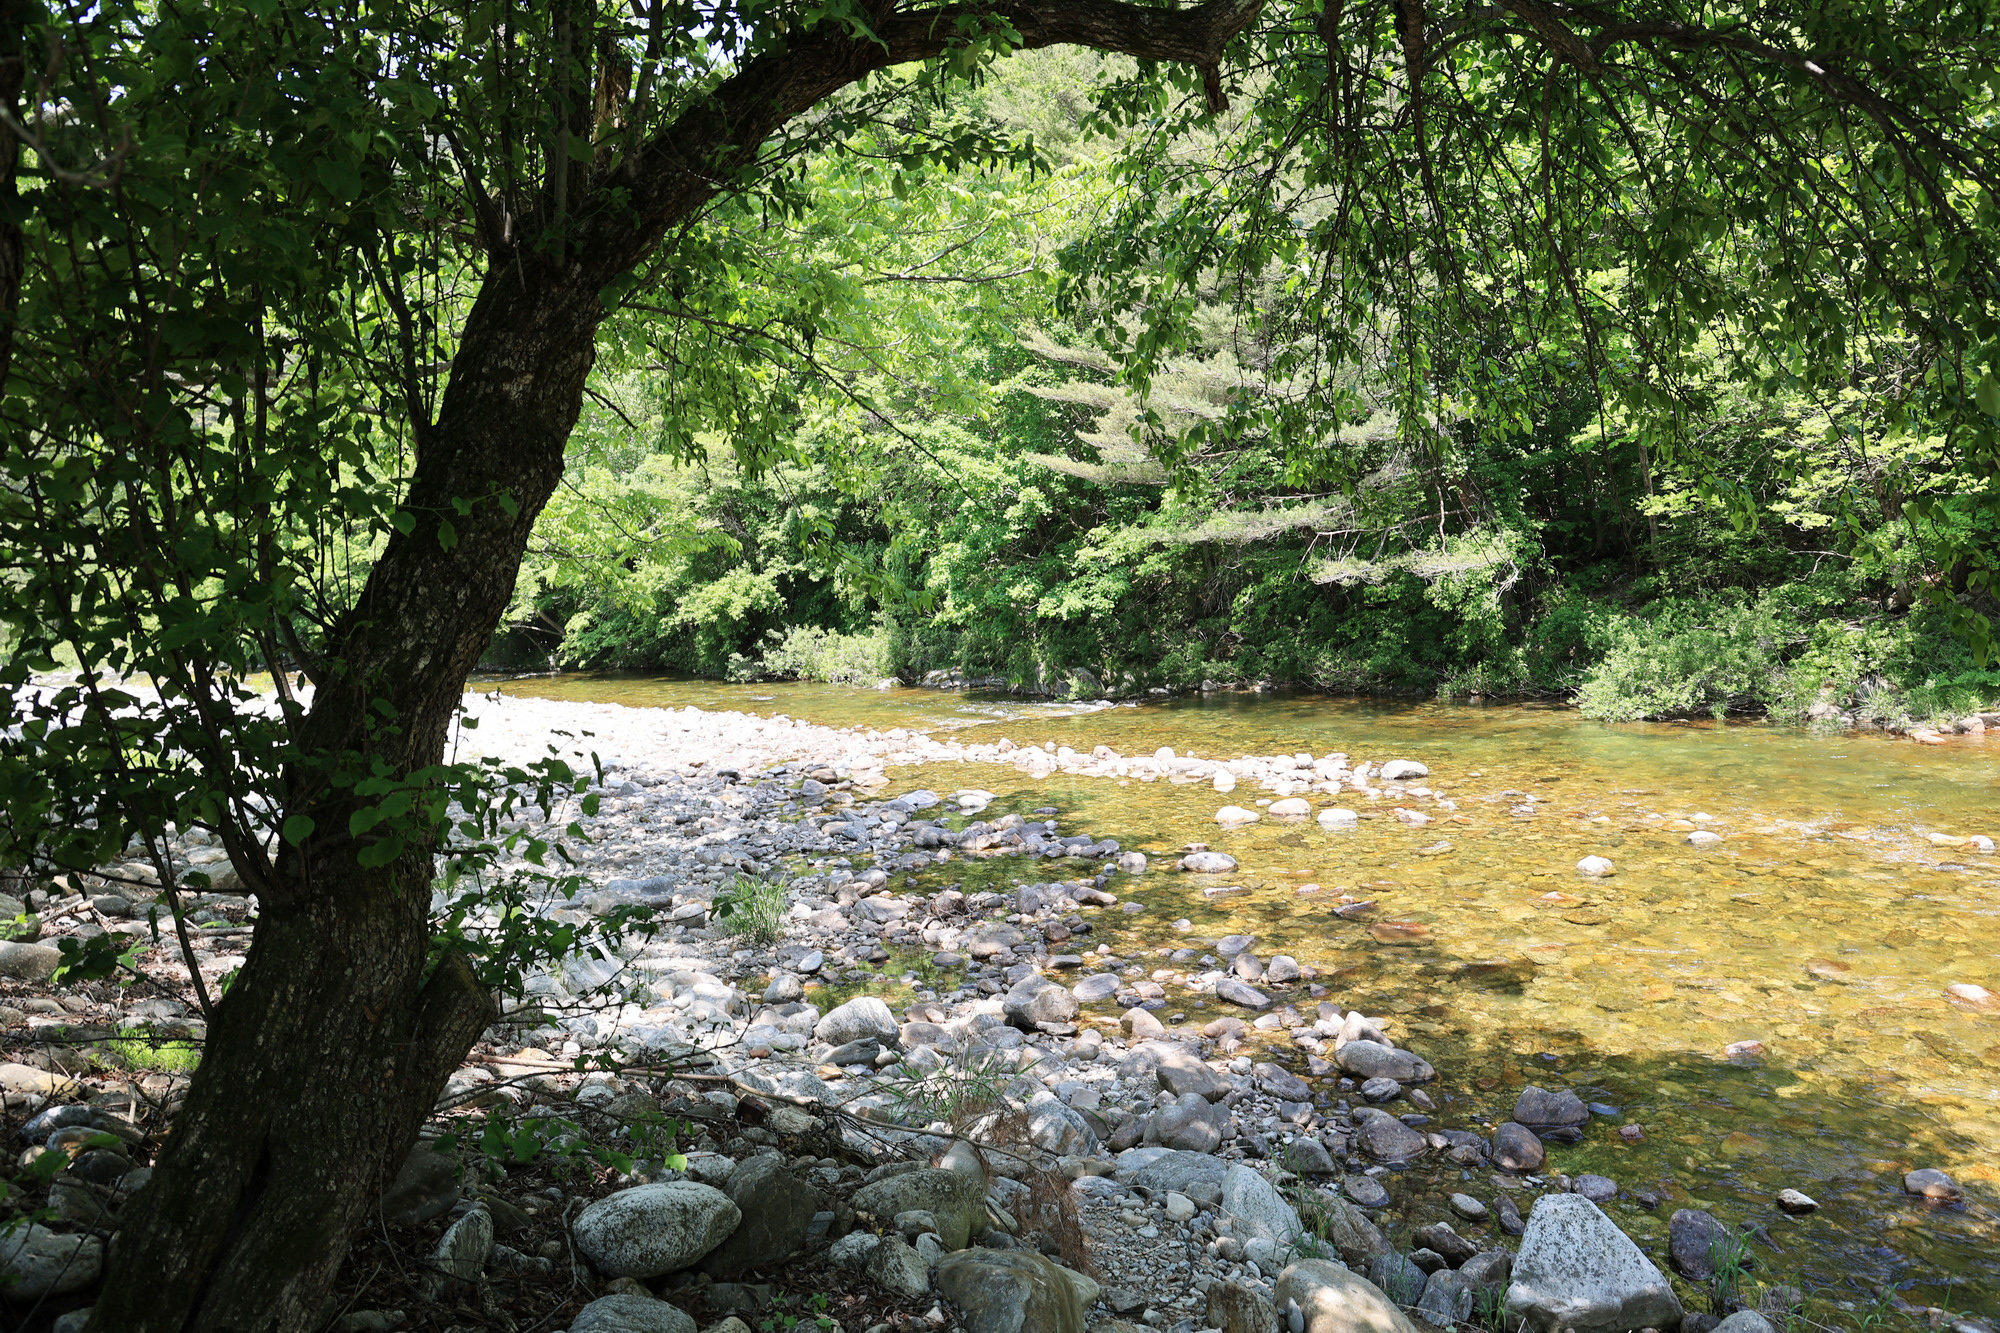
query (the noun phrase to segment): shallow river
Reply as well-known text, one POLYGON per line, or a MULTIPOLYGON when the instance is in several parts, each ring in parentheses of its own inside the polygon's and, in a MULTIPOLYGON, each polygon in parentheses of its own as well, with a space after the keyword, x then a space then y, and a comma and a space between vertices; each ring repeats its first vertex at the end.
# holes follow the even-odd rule
MULTIPOLYGON (((929 692, 567 676, 510 682, 509 692, 606 702, 780 712, 823 724, 931 730, 977 726, 979 738, 1145 754, 1163 745, 1208 759, 1290 752, 1423 760, 1431 788, 1459 805, 1422 829, 1375 817, 1349 833, 1268 821, 1225 833, 1212 822, 1216 807, 1269 793, 1060 775, 1037 781, 998 765, 891 770, 896 789, 980 786, 1000 793, 991 813, 1058 806, 1066 832, 1086 831, 1158 855, 1198 840, 1237 856, 1247 893, 1210 905, 1184 877, 1156 874, 1112 887, 1149 905, 1119 947, 1171 944, 1170 920, 1185 916, 1204 940, 1238 929, 1329 973, 1333 997, 1396 1017, 1443 1073, 1445 1125, 1481 1110, 1503 1119, 1521 1085, 1570 1086, 1644 1130, 1637 1144, 1597 1126, 1580 1147, 1555 1149, 1552 1166, 1600 1173, 1668 1200, 1652 1213, 1627 1200, 1611 1207, 1642 1241, 1661 1236, 1673 1207, 1706 1207, 1728 1221, 1764 1223, 1775 1246, 1755 1251, 1764 1274, 1838 1299, 1865 1301, 1864 1287, 1893 1282, 1915 1303, 2000 1315, 2000 1010, 1976 1010, 1945 995, 1955 981, 2000 988, 2000 857, 1931 845, 1929 833, 2000 835, 2000 738, 1962 738, 1935 748, 1873 735, 1823 735, 1758 725, 1595 725, 1564 709, 1234 695, 1095 709, 929 692), (1903 1197, 1901 1174, 1921 1165, 1944 1168, 1968 1189, 1966 1206, 1940 1210, 1903 1197), (1769 1202, 1785 1186, 1804 1190, 1824 1207, 1803 1221, 1779 1214, 1769 1202), (1328 910, 1342 892, 1381 905, 1371 921, 1348 923, 1328 910), (1616 874, 1586 880, 1573 867, 1591 853, 1612 859, 1616 874), (1708 851, 1684 843, 1697 825, 1727 835, 1708 851)), ((1022 875, 1019 861, 941 866, 967 885, 1022 875)))

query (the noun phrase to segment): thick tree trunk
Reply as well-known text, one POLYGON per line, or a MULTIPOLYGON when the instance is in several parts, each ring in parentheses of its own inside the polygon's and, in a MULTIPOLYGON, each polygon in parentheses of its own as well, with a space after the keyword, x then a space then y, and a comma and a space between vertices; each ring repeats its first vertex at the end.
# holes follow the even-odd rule
MULTIPOLYGON (((127 1333, 302 1333, 315 1328, 351 1235, 412 1142, 444 1083, 495 1011, 462 963, 448 958, 426 976, 432 848, 418 847, 388 867, 362 868, 346 830, 354 802, 306 770, 291 774, 295 812, 311 815, 318 829, 302 846, 281 851, 245 968, 217 1008, 204 1057, 150 1187, 133 1200, 119 1235, 119 1257, 89 1327, 127 1333)), ((303 731, 308 754, 366 753, 403 774, 438 760, 464 683, 507 605, 530 528, 557 481, 594 349, 595 289, 579 298, 560 274, 524 262, 495 268, 470 316, 441 419, 422 443, 406 507, 417 522, 389 543, 340 639, 341 671, 318 691, 303 731), (467 515, 450 504, 457 497, 478 501, 467 515), (378 701, 389 704, 395 723, 383 727, 378 701)))

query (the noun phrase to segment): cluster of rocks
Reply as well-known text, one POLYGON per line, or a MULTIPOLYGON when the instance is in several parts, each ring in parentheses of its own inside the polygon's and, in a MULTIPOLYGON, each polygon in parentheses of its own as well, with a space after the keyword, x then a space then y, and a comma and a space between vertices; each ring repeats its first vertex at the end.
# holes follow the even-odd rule
MULTIPOLYGON (((1301 793, 1361 792, 1413 827, 1457 809, 1418 763, 1293 755, 1216 763, 1161 750, 1146 758, 866 733, 687 709, 636 727, 623 711, 598 723, 607 770, 585 855, 597 887, 534 908, 586 928, 625 906, 654 908, 661 928, 542 972, 446 1088, 442 1115, 553 1103, 625 1124, 677 1116, 701 1134, 683 1166, 642 1159, 605 1198, 556 1196, 533 1215, 579 1204, 563 1240, 509 1243, 523 1206, 468 1188, 420 1148, 382 1210, 401 1225, 438 1227, 425 1280, 437 1296, 555 1272, 573 1245, 598 1296, 570 1321, 571 1333, 694 1333, 693 1314, 755 1321, 773 1272, 813 1263, 924 1322, 982 1333, 1093 1328, 1415 1333, 1412 1322, 1703 1333, 1660 1272, 1597 1206, 1622 1195, 1616 1181, 1551 1171, 1547 1144, 1575 1142, 1616 1110, 1531 1086, 1502 1123, 1446 1126, 1430 1090, 1437 1071, 1297 960, 1246 935, 1165 941, 1143 958, 1094 941, 1105 915, 1143 912, 1114 878, 1157 870, 1144 853, 1064 826, 1055 809, 983 819, 993 793, 971 786, 873 800, 889 765, 971 761, 1141 781, 1255 783, 1274 797, 1217 813, 1223 825, 1313 817, 1301 793), (1399 1172, 1422 1161, 1489 1177, 1492 1190, 1441 1197, 1401 1247, 1383 1233, 1399 1172), (895 874, 992 856, 1018 858, 1024 877, 1006 892, 897 892, 895 874), (575 1057, 601 1049, 709 1075, 663 1099, 618 1076, 574 1074, 575 1057), (749 877, 783 899, 778 938, 762 944, 716 919, 716 895, 749 877), (852 984, 895 987, 895 1009, 878 994, 834 1000, 852 984), (950 1123, 1003 1151, 969 1152, 950 1123)), ((83 1294, 97 1278, 120 1201, 145 1180, 102 1096, 32 1121, 30 1153, 74 1156, 51 1190, 52 1221, 18 1231, 0 1256, 14 1293, 83 1294)), ((20 897, 20 935, 142 931, 155 870, 137 858, 20 897)), ((193 899, 197 969, 212 983, 241 961, 252 904, 230 894, 226 858, 196 829, 173 842, 171 873, 208 873, 211 890, 193 899)), ((30 999, 0 1019, 24 1032, 200 1034, 184 1005, 30 999)), ((529 754, 591 707, 486 699, 480 745, 529 754)), ((75 1074, 45 1056, 0 1068, 10 1107, 30 1109, 77 1095, 75 1074)), ((44 981, 58 951, 34 937, 0 943, 0 975, 44 981)), ((1175 864, 1198 877, 1236 869, 1228 855, 1197 846, 1175 864)), ((1910 1193, 1950 1205, 1958 1188, 1938 1172, 1911 1173, 1910 1193)), ((165 983, 189 979, 179 962, 158 955, 143 964, 165 983)), ((1333 806, 1317 816, 1330 829, 1380 815, 1333 806)), ((1781 1211, 1809 1212, 1813 1201, 1788 1190, 1781 1211)), ((1728 1333, 1769 1333, 1744 1311, 1728 1333)))

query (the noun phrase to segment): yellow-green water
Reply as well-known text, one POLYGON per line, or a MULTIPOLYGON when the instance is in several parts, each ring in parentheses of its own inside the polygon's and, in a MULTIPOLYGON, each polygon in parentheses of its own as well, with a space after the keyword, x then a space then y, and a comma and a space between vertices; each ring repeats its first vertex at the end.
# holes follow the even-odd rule
MULTIPOLYGON (((978 725, 977 736, 1142 754, 1164 744, 1208 759, 1302 751, 1425 761, 1429 786, 1459 803, 1419 829, 1348 793, 1338 803, 1383 813, 1347 833, 1270 820, 1228 833, 1212 821, 1216 807, 1269 793, 1059 775, 1036 781, 997 765, 892 771, 898 786, 981 786, 1001 794, 994 811, 1059 806, 1066 826, 1159 854, 1199 840, 1237 856, 1247 894, 1207 904, 1192 877, 1161 873, 1115 886, 1149 911, 1115 921, 1121 948, 1174 943, 1168 923, 1185 915, 1202 939, 1239 929, 1330 974, 1334 999, 1396 1018, 1441 1071, 1442 1125, 1463 1124, 1470 1109, 1504 1114, 1522 1084, 1569 1085, 1645 1130, 1635 1145, 1599 1123, 1582 1146, 1554 1149, 1551 1165, 1568 1172, 1596 1171, 1668 1199, 1652 1214, 1625 1200, 1612 1209, 1641 1240, 1661 1236, 1673 1207, 1706 1207, 1729 1221, 1762 1223, 1783 1251, 1757 1250, 1767 1275, 1856 1300, 1870 1283, 1906 1283, 1909 1299, 1958 1311, 2000 1312, 2000 1011, 1972 1009, 1944 994, 1957 981, 2000 989, 2000 857, 1930 845, 1930 832, 2000 834, 2000 739, 1964 738, 1934 748, 1872 735, 1828 735, 1757 725, 1595 725, 1562 708, 1401 704, 1294 696, 1223 696, 1090 711, 933 692, 570 677, 511 683, 507 689, 557 697, 782 713, 831 725, 914 728, 978 725), (1940 1166, 1967 1188, 1967 1206, 1941 1211, 1902 1196, 1904 1170, 1940 1166), (1330 915, 1340 893, 1377 901, 1382 932, 1330 915), (1715 849, 1692 849, 1673 820, 1700 812, 1727 838, 1715 849), (1770 1199, 1785 1186, 1812 1194, 1824 1208, 1802 1221, 1777 1213, 1770 1199), (1591 881, 1573 870, 1586 854, 1611 858, 1617 873, 1591 881), (1534 794, 1540 814, 1522 819, 1509 792, 1534 794), (1729 1057, 1727 1046, 1761 1041, 1762 1053, 1729 1057)), ((956 862, 928 876, 984 883, 1034 874, 1019 861, 956 862)))

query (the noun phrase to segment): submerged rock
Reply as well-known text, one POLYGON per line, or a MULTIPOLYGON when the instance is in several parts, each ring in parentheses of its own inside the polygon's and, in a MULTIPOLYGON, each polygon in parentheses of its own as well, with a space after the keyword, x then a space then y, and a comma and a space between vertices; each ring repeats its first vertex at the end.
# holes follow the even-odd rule
POLYGON ((1907 1173, 1904 1179, 1904 1188, 1907 1193, 1942 1202, 1954 1202, 1962 1199, 1962 1191, 1955 1181, 1944 1172, 1933 1168, 1924 1168, 1907 1173))

